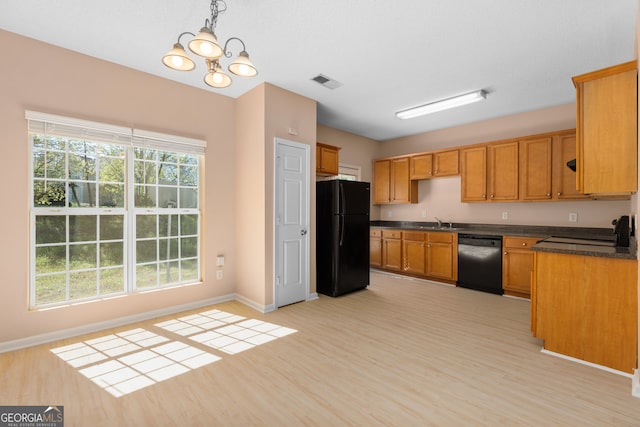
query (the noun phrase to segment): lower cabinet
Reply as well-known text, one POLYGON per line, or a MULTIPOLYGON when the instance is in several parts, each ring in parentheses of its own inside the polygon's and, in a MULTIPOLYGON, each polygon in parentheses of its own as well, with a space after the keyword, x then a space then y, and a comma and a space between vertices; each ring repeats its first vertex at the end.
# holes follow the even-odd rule
POLYGON ((534 255, 530 248, 538 241, 543 238, 522 237, 514 236, 504 236, 503 241, 503 286, 504 294, 507 295, 525 298, 530 298, 531 292, 531 284, 534 259, 534 255))
POLYGON ((382 268, 392 270, 401 271, 403 266, 402 253, 402 236, 403 232, 399 230, 382 230, 382 268))
POLYGON ((382 229, 370 229, 370 265, 387 270, 396 271, 420 277, 439 279, 454 283, 457 279, 457 234, 446 232, 430 232, 382 229))
POLYGON ((382 265, 382 230, 378 229, 370 229, 370 266, 381 267, 382 265))

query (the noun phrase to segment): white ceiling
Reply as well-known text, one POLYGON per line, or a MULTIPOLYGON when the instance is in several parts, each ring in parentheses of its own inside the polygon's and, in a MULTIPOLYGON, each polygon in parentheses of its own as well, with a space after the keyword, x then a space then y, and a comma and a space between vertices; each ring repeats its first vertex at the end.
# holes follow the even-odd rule
MULTIPOLYGON (((227 11, 220 15, 216 32, 220 41, 236 36, 243 40, 259 74, 253 79, 235 78, 231 88, 216 90, 204 85, 205 65, 199 60, 193 72, 177 72, 162 66, 161 59, 183 31, 198 32, 210 14, 210 0, 1 0, 0 5, 0 28, 139 70, 235 98, 264 81, 318 101, 318 123, 379 140, 384 140, 571 102, 575 97, 570 77, 633 59, 638 0, 347 0, 227 0, 227 11), (411 120, 399 120, 393 115, 395 111, 478 89, 488 91, 487 101, 411 120), (320 73, 344 84, 331 91, 310 79, 320 73)), ((230 44, 230 49, 237 54, 239 44, 230 44)))

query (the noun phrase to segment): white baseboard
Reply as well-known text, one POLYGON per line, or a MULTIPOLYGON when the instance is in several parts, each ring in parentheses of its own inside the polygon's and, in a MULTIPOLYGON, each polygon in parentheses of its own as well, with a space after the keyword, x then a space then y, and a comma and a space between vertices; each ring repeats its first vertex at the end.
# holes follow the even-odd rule
POLYGON ((543 348, 541 350, 542 353, 550 355, 578 363, 592 367, 612 373, 630 378, 633 378, 633 374, 628 373, 597 364, 579 359, 569 356, 547 350, 543 348))
POLYGON ((0 353, 16 350, 59 340, 85 334, 112 328, 164 316, 230 301, 236 299, 234 294, 227 295, 186 304, 168 307, 162 309, 145 312, 109 320, 56 331, 15 340, 0 343, 0 353))
POLYGON ((318 293, 316 292, 312 293, 311 292, 306 300, 307 301, 311 301, 319 299, 318 293))
POLYGON ((266 305, 260 304, 244 296, 239 294, 235 294, 234 299, 251 308, 261 313, 267 313, 275 310, 276 308, 274 304, 266 305))
POLYGON ((640 398, 640 370, 638 369, 634 369, 634 374, 632 378, 632 396, 639 398, 640 398))

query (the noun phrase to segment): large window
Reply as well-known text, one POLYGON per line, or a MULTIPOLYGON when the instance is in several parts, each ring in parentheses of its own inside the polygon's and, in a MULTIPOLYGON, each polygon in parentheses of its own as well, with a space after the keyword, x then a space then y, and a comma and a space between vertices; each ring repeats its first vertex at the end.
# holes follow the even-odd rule
POLYGON ((32 157, 31 262, 30 299, 32 307, 42 307, 100 298, 124 293, 196 282, 200 281, 200 164, 205 142, 31 112, 27 112, 32 157))

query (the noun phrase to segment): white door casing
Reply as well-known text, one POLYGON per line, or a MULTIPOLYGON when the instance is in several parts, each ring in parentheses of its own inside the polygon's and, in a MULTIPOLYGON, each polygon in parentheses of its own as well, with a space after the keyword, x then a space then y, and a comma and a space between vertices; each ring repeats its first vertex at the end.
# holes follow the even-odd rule
POLYGON ((308 232, 310 219, 309 212, 309 206, 310 180, 309 176, 310 158, 310 146, 296 142, 275 138, 275 189, 274 193, 275 223, 275 274, 274 299, 276 307, 280 307, 307 299, 309 294, 310 277, 309 268, 310 241, 308 232))

